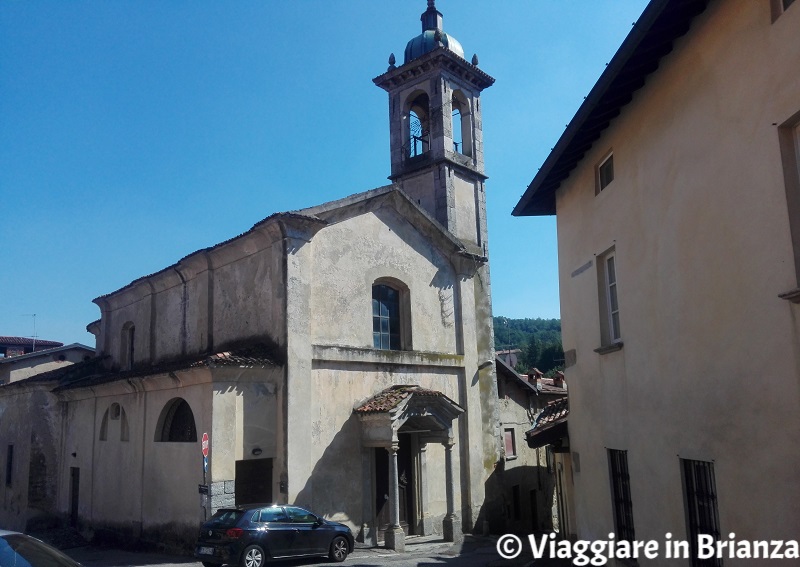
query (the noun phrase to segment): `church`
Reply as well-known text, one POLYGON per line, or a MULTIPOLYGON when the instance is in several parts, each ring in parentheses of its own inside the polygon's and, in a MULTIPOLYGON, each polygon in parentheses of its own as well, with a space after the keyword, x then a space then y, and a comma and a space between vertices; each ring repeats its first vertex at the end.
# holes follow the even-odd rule
POLYGON ((485 529, 495 513, 491 476, 501 455, 494 362, 480 94, 494 82, 444 29, 442 15, 431 0, 421 17, 422 33, 408 41, 401 66, 392 54, 387 71, 373 80, 389 97, 391 184, 302 210, 272 214, 239 236, 193 253, 166 267, 94 300, 102 315, 87 327, 96 337, 96 358, 0 387, 0 454, 7 475, 0 487, 0 525, 22 530, 44 515, 64 518, 89 533, 109 532, 143 540, 192 545, 198 524, 219 508, 247 502, 293 503, 350 526, 359 541, 403 550, 405 535, 441 533, 447 541, 459 541, 463 533, 485 529))

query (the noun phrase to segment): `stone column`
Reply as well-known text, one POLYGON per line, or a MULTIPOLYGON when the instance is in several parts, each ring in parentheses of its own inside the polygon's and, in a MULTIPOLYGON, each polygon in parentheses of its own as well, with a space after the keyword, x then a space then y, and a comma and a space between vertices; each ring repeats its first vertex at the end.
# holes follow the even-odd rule
POLYGON ((421 518, 420 524, 421 524, 422 535, 430 535, 434 533, 432 522, 428 512, 429 500, 428 496, 427 473, 427 443, 423 441, 419 441, 419 467, 420 475, 418 482, 420 495, 419 510, 421 518))
POLYGON ((463 536, 459 518, 455 511, 455 503, 453 465, 453 461, 452 452, 454 444, 454 440, 450 438, 444 443, 445 449, 446 483, 446 499, 447 513, 443 521, 443 530, 444 540, 459 543, 463 541, 463 536))
POLYGON ((390 460, 389 458, 390 477, 389 482, 390 509, 391 523, 385 533, 385 541, 387 549, 393 549, 399 552, 404 552, 404 532, 400 526, 399 509, 398 461, 397 456, 399 448, 398 443, 394 443, 388 448, 390 460))

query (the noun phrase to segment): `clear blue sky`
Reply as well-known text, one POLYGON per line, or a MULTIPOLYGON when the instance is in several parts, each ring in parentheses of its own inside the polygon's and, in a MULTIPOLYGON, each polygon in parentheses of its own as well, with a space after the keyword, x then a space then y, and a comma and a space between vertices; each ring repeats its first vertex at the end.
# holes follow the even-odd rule
MULTIPOLYGON (((389 171, 387 95, 370 80, 385 71, 391 51, 401 60, 406 42, 419 32, 426 0, 269 0, 226 2, 206 0, 13 1, 0 1, 0 243, 3 259, 0 269, 0 335, 31 336, 34 312, 39 338, 95 345, 85 326, 101 314, 91 300, 165 267, 192 252, 240 234, 271 213, 305 207, 384 185, 389 171)), ((467 59, 477 52, 481 68, 498 81, 482 95, 494 315, 513 317, 559 317, 555 218, 514 218, 509 214, 550 150, 644 8, 646 0, 438 0, 446 31, 462 42, 467 59)))

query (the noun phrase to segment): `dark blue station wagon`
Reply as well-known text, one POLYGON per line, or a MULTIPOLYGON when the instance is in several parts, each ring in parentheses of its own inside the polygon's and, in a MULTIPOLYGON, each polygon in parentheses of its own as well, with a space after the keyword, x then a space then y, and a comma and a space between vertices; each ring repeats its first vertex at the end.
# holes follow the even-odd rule
POLYGON ((214 567, 218 565, 238 565, 242 567, 262 567, 270 559, 294 557, 327 555, 332 561, 342 562, 353 549, 354 539, 349 528, 343 524, 326 520, 304 509, 292 506, 270 505, 248 505, 218 510, 211 519, 202 525, 195 549, 195 555, 205 567, 214 567))

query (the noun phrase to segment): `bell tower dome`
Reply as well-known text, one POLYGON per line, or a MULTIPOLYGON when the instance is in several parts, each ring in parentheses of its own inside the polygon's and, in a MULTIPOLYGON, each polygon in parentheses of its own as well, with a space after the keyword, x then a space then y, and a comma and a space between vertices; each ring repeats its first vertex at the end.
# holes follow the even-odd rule
POLYGON ((387 91, 389 96, 391 171, 390 179, 468 247, 487 255, 484 182, 487 178, 484 169, 480 93, 494 83, 494 79, 478 68, 477 55, 467 62, 461 44, 443 30, 443 15, 435 8, 435 0, 428 0, 428 6, 421 16, 422 33, 409 41, 405 49, 403 65, 396 67, 394 54, 390 55, 388 71, 374 79, 375 84, 387 91))

